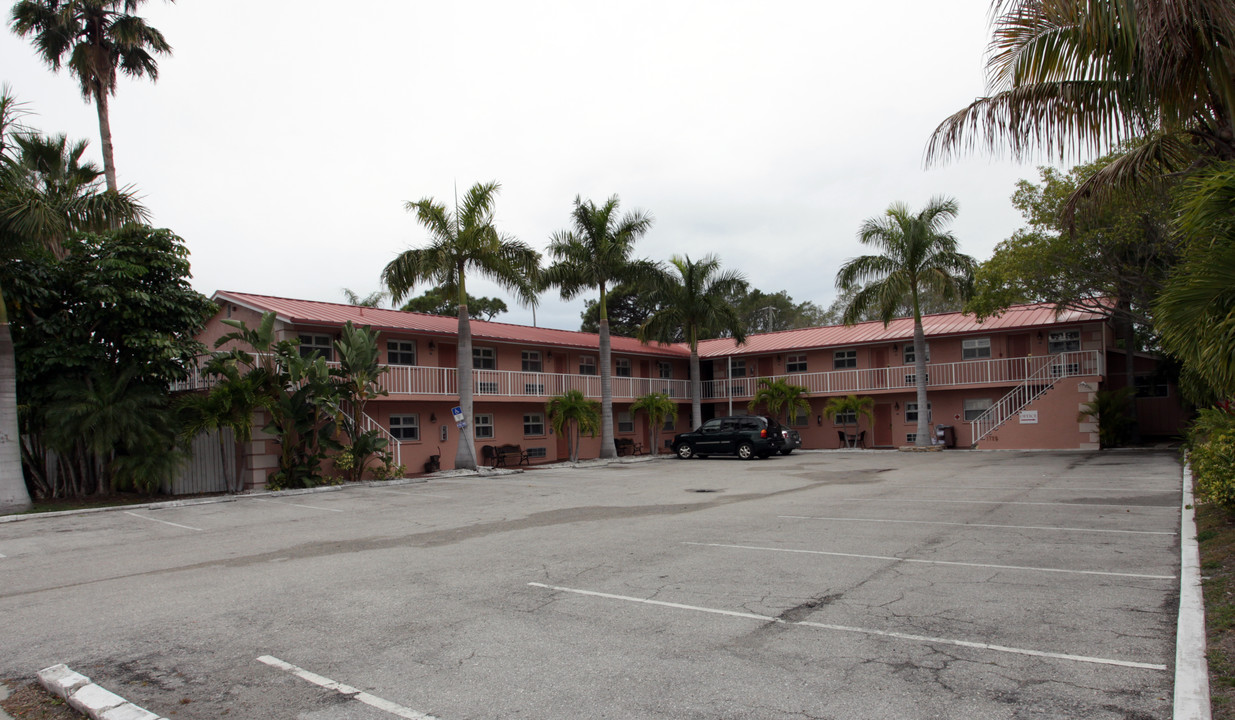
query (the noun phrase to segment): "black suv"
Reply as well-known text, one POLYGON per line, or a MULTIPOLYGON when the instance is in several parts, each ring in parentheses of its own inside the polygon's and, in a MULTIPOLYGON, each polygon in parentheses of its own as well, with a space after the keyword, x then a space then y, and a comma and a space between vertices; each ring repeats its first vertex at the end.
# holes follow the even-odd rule
POLYGON ((675 435, 672 446, 674 451, 680 459, 703 458, 711 454, 734 454, 743 459, 748 460, 754 457, 767 458, 773 453, 781 450, 785 443, 782 428, 774 418, 744 415, 714 418, 705 422, 696 430, 675 435))

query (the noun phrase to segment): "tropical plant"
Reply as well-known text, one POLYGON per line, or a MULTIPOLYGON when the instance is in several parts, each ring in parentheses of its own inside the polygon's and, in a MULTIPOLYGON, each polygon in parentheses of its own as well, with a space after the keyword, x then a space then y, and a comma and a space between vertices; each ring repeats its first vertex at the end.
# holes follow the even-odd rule
POLYGON ((1197 418, 1189 429, 1185 444, 1195 480, 1198 499, 1204 502, 1216 503, 1228 510, 1235 510, 1235 415, 1229 405, 1225 407, 1204 408, 1200 410, 1197 418))
MULTIPOLYGON (((314 486, 323 482, 320 467, 328 452, 342 448, 335 439, 340 413, 341 394, 340 385, 323 356, 318 354, 302 357, 297 340, 276 340, 274 313, 265 313, 257 328, 249 328, 244 321, 229 319, 221 321, 237 330, 218 338, 215 347, 231 344, 231 350, 215 352, 213 360, 224 365, 231 363, 246 370, 245 380, 254 384, 261 397, 260 405, 270 414, 270 420, 263 430, 274 435, 280 446, 279 468, 267 480, 267 487, 274 489, 314 486)), ((232 380, 225 375, 219 382, 226 383, 232 380)))
MULTIPOLYGON (((35 137, 21 125, 22 108, 6 87, 0 94, 0 257, 14 274, 21 270, 12 260, 49 250, 64 253, 63 243, 73 231, 97 230, 146 217, 146 210, 129 194, 103 193, 97 185, 98 172, 88 163, 82 164, 75 148, 57 163, 49 163, 45 153, 36 158, 33 152, 35 137), (41 170, 48 166, 57 168, 56 174, 41 170)), ((0 433, 13 438, 20 437, 17 406, 17 364, 4 283, 0 282, 0 433)), ((31 504, 22 468, 20 443, 0 443, 0 513, 22 510, 31 504)), ((36 291, 39 283, 31 280, 30 289, 36 291)))
POLYGON ((822 412, 834 422, 843 418, 842 427, 846 428, 846 436, 849 447, 853 447, 856 440, 856 430, 861 418, 865 417, 869 422, 873 421, 873 414, 874 400, 870 397, 860 397, 852 394, 847 396, 830 398, 825 404, 822 412), (853 418, 853 425, 855 432, 848 432, 849 417, 853 418))
POLYGON ((631 406, 631 413, 644 412, 648 415, 648 423, 650 447, 653 455, 660 454, 660 432, 662 427, 667 419, 676 415, 677 411, 677 404, 667 394, 654 392, 638 398, 631 406))
POLYGON ((805 387, 793 384, 782 378, 771 380, 764 378, 759 380, 759 386, 748 405, 748 410, 753 411, 761 404, 765 406, 768 413, 779 420, 784 416, 786 426, 799 410, 810 413, 810 402, 805 396, 809 390, 805 387))
POLYGON ((21 37, 33 36, 33 43, 42 59, 56 72, 66 61, 70 72, 79 82, 83 97, 95 104, 98 116, 107 188, 112 192, 118 192, 109 114, 109 96, 115 95, 118 71, 133 77, 147 76, 157 81, 158 69, 154 54, 171 54, 171 47, 160 32, 134 13, 146 0, 19 0, 11 10, 11 28, 21 37))
POLYGON ((350 305, 363 307, 380 308, 390 294, 385 291, 374 291, 363 297, 349 288, 344 287, 342 290, 346 303, 350 305))
POLYGON ((239 466, 243 456, 236 458, 236 464, 227 461, 227 436, 224 430, 230 430, 235 444, 243 448, 251 441, 255 412, 266 406, 267 396, 263 394, 260 381, 261 373, 242 373, 232 357, 222 355, 211 359, 203 369, 203 374, 218 377, 217 381, 208 391, 187 393, 177 400, 175 408, 182 447, 187 447, 195 437, 204 432, 215 432, 227 492, 238 492, 244 488, 239 466))
POLYGON ((1018 161, 1037 149, 1061 159, 1070 153, 1104 153, 1129 140, 1135 144, 1132 150, 1091 177, 1072 198, 1077 199, 1092 190, 1139 183, 1191 168, 1198 158, 1235 159, 1235 7, 1227 0, 1196 0, 1176 3, 1051 0, 993 0, 994 31, 987 62, 989 93, 940 123, 926 149, 928 162, 980 146, 992 151, 1006 147, 1018 161))
POLYGON ((1191 394, 1198 403, 1210 398, 1226 402, 1235 397, 1235 283, 1235 212, 1235 163, 1222 163, 1192 179, 1186 188, 1179 228, 1189 242, 1184 261, 1171 275, 1155 306, 1155 325, 1163 347, 1182 362, 1186 376, 1194 381, 1184 385, 1195 387, 1191 394))
POLYGON ((639 341, 646 343, 653 341, 664 343, 674 342, 676 337, 683 337, 690 348, 690 373, 692 408, 692 428, 702 425, 700 364, 698 350, 699 341, 729 333, 739 345, 745 342, 745 330, 740 318, 728 300, 747 286, 746 279, 737 271, 721 271, 718 257, 709 254, 698 261, 691 261, 689 256, 673 256, 670 261, 671 270, 657 275, 652 280, 650 294, 661 308, 639 328, 639 341))
POLYGON ((562 299, 570 300, 586 290, 596 289, 598 293, 599 365, 601 388, 601 435, 600 458, 611 458, 617 455, 614 439, 612 399, 611 345, 607 303, 608 293, 620 282, 636 282, 655 273, 655 265, 649 261, 632 259, 634 243, 650 229, 653 221, 649 214, 637 210, 618 216, 619 198, 614 194, 600 207, 593 201, 576 197, 572 214, 572 229, 555 233, 552 237, 549 252, 556 262, 544 272, 544 285, 559 287, 562 299))
MULTIPOLYGON (((442 204, 430 198, 404 204, 405 208, 416 213, 417 220, 430 234, 428 247, 407 249, 385 267, 382 278, 397 305, 418 285, 429 283, 457 296, 459 309, 458 318, 457 384, 464 417, 473 417, 472 342, 467 304, 466 275, 469 270, 477 272, 517 295, 525 304, 534 305, 539 281, 540 254, 522 242, 499 233, 494 223, 494 204, 500 185, 496 181, 474 185, 465 195, 462 204, 452 213, 442 204)), ((459 434, 455 462, 455 468, 475 469, 477 465, 474 440, 470 431, 459 434)))
MULTIPOLYGON (((916 397, 919 408, 927 408, 925 336, 922 323, 921 296, 925 288, 944 299, 967 298, 975 264, 973 258, 959 252, 956 238, 943 227, 956 216, 958 208, 954 200, 934 197, 924 209, 915 214, 903 203, 893 203, 883 216, 865 220, 858 234, 859 242, 880 249, 881 254, 862 256, 848 260, 837 273, 836 286, 842 291, 848 291, 859 285, 863 288, 855 294, 844 315, 845 324, 853 324, 862 313, 873 307, 886 327, 897 314, 898 308, 907 301, 913 309, 916 397)), ((927 412, 919 412, 915 445, 922 447, 929 444, 929 424, 927 412)))
MULTIPOLYGON (((417 312, 454 317, 458 316, 458 296, 444 292, 439 288, 430 288, 420 295, 405 302, 400 310, 407 312, 417 312)), ((490 321, 497 315, 509 311, 504 300, 494 297, 476 297, 469 294, 465 300, 471 319, 490 321)))
POLYGON ((364 411, 368 400, 389 394, 379 383, 380 376, 390 369, 379 362, 378 333, 366 326, 357 328, 348 320, 342 329, 340 338, 335 342, 339 366, 331 371, 340 389, 341 403, 341 427, 349 442, 349 454, 353 465, 346 474, 350 481, 359 481, 363 475, 368 462, 375 454, 384 450, 388 442, 377 430, 363 430, 364 411))
POLYGON ((1097 392, 1094 400, 1082 404, 1077 420, 1097 422, 1100 444, 1102 448, 1120 447, 1132 438, 1136 420, 1128 411, 1129 405, 1134 405, 1136 393, 1135 387, 1125 387, 1115 390, 1101 390, 1097 392))
POLYGON ((168 397, 165 389, 140 383, 136 368, 130 367, 118 370, 104 364, 81 379, 66 377, 57 381, 50 390, 46 416, 55 420, 47 425, 45 436, 49 445, 67 459, 75 456, 86 461, 85 472, 95 477, 97 494, 106 494, 114 490, 131 489, 149 493, 170 477, 182 457, 175 451, 175 438, 168 408, 168 397))
POLYGON ((568 444, 570 460, 573 464, 578 462, 580 433, 586 433, 594 437, 600 422, 600 404, 596 401, 587 399, 581 390, 572 389, 546 403, 546 410, 553 428, 558 435, 566 437, 568 444))

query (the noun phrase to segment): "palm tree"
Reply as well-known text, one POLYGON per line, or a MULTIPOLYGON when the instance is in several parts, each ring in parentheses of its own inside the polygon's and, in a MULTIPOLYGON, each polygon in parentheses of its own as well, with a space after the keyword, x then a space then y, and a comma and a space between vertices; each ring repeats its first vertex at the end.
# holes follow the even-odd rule
POLYGON ((1222 163, 1189 181, 1179 227, 1193 241, 1185 260, 1171 275, 1155 306, 1155 326, 1164 348, 1182 362, 1190 392, 1196 402, 1212 399, 1229 403, 1235 396, 1235 289, 1231 282, 1235 274, 1235 225, 1231 221, 1231 208, 1235 206, 1235 163, 1222 163))
POLYGON ((806 387, 793 384, 782 378, 771 380, 765 378, 759 380, 759 386, 748 405, 748 410, 753 411, 761 404, 765 405, 768 412, 779 420, 783 410, 785 414, 785 424, 789 425, 789 421, 800 409, 810 413, 810 402, 805 396, 808 391, 806 387))
POLYGON ((1071 0, 993 0, 994 31, 987 62, 988 94, 944 120, 933 133, 927 149, 928 163, 981 146, 993 152, 1006 147, 1018 161, 1038 149, 1062 159, 1068 152, 1100 154, 1128 141, 1134 148, 1079 187, 1068 207, 1091 191, 1143 181, 1190 168, 1198 157, 1235 160, 1235 6, 1227 0, 1191 0, 1187 2, 1075 2, 1071 0))
MULTIPOLYGON (((89 163, 81 164, 75 147, 56 163, 49 163, 46 154, 27 153, 27 148, 34 149, 36 138, 27 135, 20 126, 21 108, 7 89, 0 91, 0 257, 10 259, 39 248, 58 251, 64 238, 74 231, 102 230, 122 222, 145 220, 147 212, 130 193, 103 193, 97 182, 99 171, 89 163)), ((16 363, 6 304, 0 287, 0 435, 19 439, 16 387, 16 363)), ((22 511, 31 505, 23 475, 18 441, 0 443, 0 513, 22 511)))
MULTIPOLYGON (((856 430, 861 417, 865 417, 868 421, 873 421, 873 412, 874 400, 870 397, 860 397, 852 394, 847 396, 830 398, 825 405, 823 411, 824 415, 835 421, 839 417, 847 420, 841 424, 846 428, 846 435, 849 439, 848 443, 851 448, 856 439, 856 432, 850 433, 847 429, 849 424, 847 418, 851 416, 854 418, 854 429, 856 430)), ((925 412, 919 412, 921 417, 925 412)))
POLYGON ((618 217, 619 198, 614 194, 601 206, 577 196, 572 216, 573 230, 556 232, 552 237, 549 251, 556 261, 545 273, 544 282, 547 287, 559 287, 563 300, 569 300, 586 290, 596 288, 599 295, 599 356, 601 387, 601 458, 616 457, 613 420, 610 335, 607 308, 607 295, 617 283, 637 281, 650 275, 656 268, 651 262, 631 259, 634 243, 650 229, 653 220, 646 212, 634 211, 618 217))
POLYGON ((579 444, 580 434, 585 432, 594 437, 600 418, 600 405, 596 401, 588 400, 581 390, 571 389, 560 396, 553 398, 545 406, 555 432, 567 438, 570 460, 573 464, 578 462, 579 444))
POLYGON ((650 294, 660 308, 640 327, 639 340, 645 343, 655 340, 663 344, 673 342, 680 334, 690 346, 690 368, 692 415, 692 428, 702 425, 700 364, 698 350, 699 341, 728 332, 739 345, 745 342, 745 331, 740 317, 729 299, 746 288, 747 284, 742 274, 735 271, 721 271, 719 258, 710 254, 698 261, 691 261, 689 256, 673 256, 669 262, 676 273, 666 272, 655 278, 650 294))
POLYGON ((372 308, 380 308, 382 304, 388 298, 388 293, 380 290, 372 292, 363 297, 349 288, 344 287, 342 292, 348 305, 372 308))
POLYGON ((918 416, 915 446, 929 445, 926 388, 926 360, 924 331, 921 320, 921 294, 927 289, 946 300, 969 295, 975 263, 973 258, 959 252, 955 237, 943 228, 959 211, 953 199, 933 198, 923 210, 914 215, 904 203, 893 203, 883 217, 866 219, 857 235, 860 242, 880 249, 883 253, 854 258, 845 263, 837 275, 836 286, 842 293, 863 285, 854 295, 843 316, 843 322, 851 326, 861 314, 873 307, 886 327, 902 304, 909 301, 914 321, 915 374, 918 416))
POLYGON ((648 416, 651 455, 659 454, 660 442, 659 443, 660 430, 666 419, 675 415, 677 411, 677 405, 667 394, 654 392, 638 398, 631 406, 632 413, 639 412, 646 412, 648 416))
MULTIPOLYGON (((526 305, 536 304, 535 289, 538 281, 540 254, 524 243, 499 233, 494 224, 494 204, 500 185, 494 182, 475 184, 465 195, 462 204, 452 213, 443 205, 430 198, 404 204, 405 208, 416 213, 417 220, 430 234, 428 247, 407 249, 387 265, 381 278, 392 294, 393 301, 397 306, 418 284, 429 283, 455 295, 459 298, 457 372, 460 406, 466 418, 472 418, 473 399, 472 378, 472 350, 465 278, 469 269, 476 271, 516 294, 526 305)), ((461 432, 454 467, 472 469, 477 467, 474 442, 471 432, 461 432)))
POLYGON ((158 69, 154 54, 171 54, 171 47, 162 34, 133 13, 147 0, 19 0, 11 10, 11 28, 22 37, 33 36, 33 42, 43 60, 56 72, 66 60, 70 73, 78 79, 84 99, 95 102, 98 117, 107 187, 111 192, 118 192, 107 98, 115 93, 118 70, 132 77, 148 76, 157 81, 158 69))

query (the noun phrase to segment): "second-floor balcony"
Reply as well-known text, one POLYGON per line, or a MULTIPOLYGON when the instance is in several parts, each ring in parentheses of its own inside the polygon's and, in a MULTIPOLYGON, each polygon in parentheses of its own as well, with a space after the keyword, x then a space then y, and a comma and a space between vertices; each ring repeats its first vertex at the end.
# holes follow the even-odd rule
MULTIPOLYGON (((1016 385, 1042 372, 1053 378, 1104 375, 1103 357, 1100 351, 1079 351, 1052 355, 928 364, 926 372, 928 388, 1016 385)), ((783 379, 806 388, 809 396, 826 396, 872 393, 903 392, 915 388, 916 370, 912 365, 888 367, 785 374, 773 376, 710 380, 702 383, 701 400, 750 399, 758 389, 762 380, 783 379)), ((492 370, 472 370, 473 393, 476 398, 547 399, 577 389, 589 398, 598 399, 602 396, 599 376, 492 370)), ((393 397, 458 397, 456 368, 392 365, 381 375, 380 384, 393 397)), ((689 379, 612 377, 612 394, 616 401, 631 401, 653 392, 665 393, 674 400, 687 401, 691 399, 689 379)), ((208 387, 211 381, 194 368, 189 380, 175 384, 174 390, 188 390, 208 387)))

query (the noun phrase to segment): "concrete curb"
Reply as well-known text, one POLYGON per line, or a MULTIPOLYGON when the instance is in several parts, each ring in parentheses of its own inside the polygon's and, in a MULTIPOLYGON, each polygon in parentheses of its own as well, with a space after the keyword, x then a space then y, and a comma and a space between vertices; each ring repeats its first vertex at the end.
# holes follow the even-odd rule
POLYGON ((158 509, 242 501, 249 498, 277 497, 345 491, 350 489, 364 487, 387 487, 426 483, 428 479, 422 478, 407 478, 384 481, 368 481, 338 485, 321 486, 313 488, 284 490, 280 491, 261 491, 223 496, 120 505, 41 513, 28 513, 0 516, 0 524, 44 518, 141 509, 158 509))
POLYGON ((1175 664, 1174 720, 1211 720, 1211 706, 1206 653, 1206 631, 1193 493, 1193 478, 1188 460, 1185 455, 1182 472, 1183 494, 1180 534, 1181 549, 1180 602, 1177 627, 1177 648, 1175 664))
POLYGON ((50 692, 64 699, 70 706, 94 720, 168 720, 135 705, 94 683, 87 677, 70 669, 67 665, 61 664, 46 668, 38 672, 39 682, 50 692))

